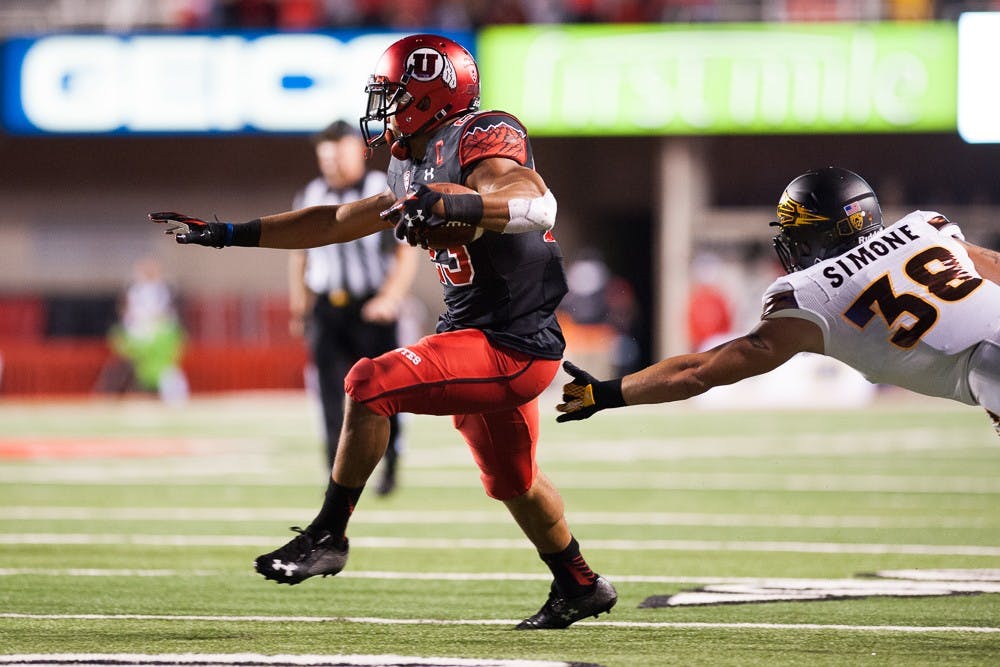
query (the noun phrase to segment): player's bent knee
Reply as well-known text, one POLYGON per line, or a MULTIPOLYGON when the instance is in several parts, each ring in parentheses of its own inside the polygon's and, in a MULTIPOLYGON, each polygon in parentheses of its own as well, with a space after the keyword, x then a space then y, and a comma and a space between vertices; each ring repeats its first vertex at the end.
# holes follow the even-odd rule
POLYGON ((381 385, 376 380, 376 372, 377 366, 371 358, 361 358, 349 371, 344 380, 344 389, 349 401, 348 408, 352 403, 376 414, 383 416, 389 416, 392 412, 386 410, 379 402, 373 400, 381 391, 381 385))
POLYGON ((371 398, 375 390, 373 379, 375 374, 376 366, 372 359, 365 357, 355 363, 345 377, 344 384, 345 393, 351 398, 358 402, 363 403, 371 398))
POLYGON ((348 373, 345 380, 345 388, 348 383, 354 384, 363 383, 371 379, 375 371, 375 365, 371 358, 363 357, 354 364, 348 373))
POLYGON ((531 489, 534 479, 534 474, 522 475, 512 475, 496 476, 483 473, 481 479, 484 488, 488 496, 498 501, 509 501, 524 495, 531 489))

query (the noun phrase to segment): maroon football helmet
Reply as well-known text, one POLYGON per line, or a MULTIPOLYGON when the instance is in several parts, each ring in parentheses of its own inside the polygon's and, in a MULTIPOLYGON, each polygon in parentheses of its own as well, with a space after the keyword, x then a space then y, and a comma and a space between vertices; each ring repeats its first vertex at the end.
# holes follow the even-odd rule
POLYGON ((367 113, 361 119, 361 128, 367 145, 371 149, 392 141, 394 155, 400 157, 407 152, 406 145, 408 137, 435 129, 448 119, 479 108, 479 73, 474 59, 466 49, 450 39, 430 34, 418 34, 401 39, 388 47, 379 60, 365 90, 368 95, 367 113), (387 120, 393 118, 396 132, 388 128, 387 120), (380 129, 369 129, 370 122, 380 123, 380 129))

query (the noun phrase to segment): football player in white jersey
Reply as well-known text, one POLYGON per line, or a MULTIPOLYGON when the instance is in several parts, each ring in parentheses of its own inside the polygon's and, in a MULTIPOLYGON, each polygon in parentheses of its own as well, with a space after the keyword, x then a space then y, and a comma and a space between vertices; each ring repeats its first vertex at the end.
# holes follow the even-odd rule
POLYGON ((877 198, 865 179, 846 169, 829 167, 804 173, 789 183, 778 204, 774 246, 789 275, 779 278, 765 291, 761 321, 751 332, 706 351, 672 357, 615 380, 599 381, 567 361, 563 367, 574 379, 565 386, 558 422, 584 419, 605 408, 683 400, 711 389, 774 370, 799 352, 822 353, 846 363, 874 382, 895 385, 920 393, 985 407, 1000 435, 1000 254, 965 242, 959 228, 937 212, 914 211, 884 229, 877 198))

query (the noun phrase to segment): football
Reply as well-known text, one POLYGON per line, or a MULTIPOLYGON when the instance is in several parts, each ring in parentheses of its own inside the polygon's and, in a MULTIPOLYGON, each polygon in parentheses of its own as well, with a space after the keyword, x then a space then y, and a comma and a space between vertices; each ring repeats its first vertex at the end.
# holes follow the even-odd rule
MULTIPOLYGON (((447 221, 445 224, 428 229, 424 235, 428 248, 443 249, 461 246, 473 242, 482 236, 483 231, 481 227, 457 221, 447 221)), ((441 183, 428 183, 427 188, 447 194, 475 194, 476 191, 456 183, 445 182, 441 183)))

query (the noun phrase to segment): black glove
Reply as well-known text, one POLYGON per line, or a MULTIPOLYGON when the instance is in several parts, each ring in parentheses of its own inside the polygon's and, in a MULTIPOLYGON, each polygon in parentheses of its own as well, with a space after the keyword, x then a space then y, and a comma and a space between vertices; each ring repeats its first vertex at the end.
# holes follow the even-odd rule
POLYGON ((207 222, 198 218, 188 216, 180 213, 167 211, 163 212, 150 213, 148 217, 152 222, 166 224, 165 234, 174 234, 176 242, 180 244, 195 244, 219 248, 232 244, 232 225, 220 222, 207 222))
POLYGON ((404 240, 412 246, 420 246, 427 249, 427 243, 424 237, 425 230, 442 225, 446 222, 444 218, 433 213, 433 207, 442 197, 442 193, 432 190, 422 183, 417 188, 395 202, 393 206, 381 213, 380 217, 395 224, 395 234, 398 239, 404 240))
POLYGON ((569 361, 564 361, 563 366, 564 370, 573 377, 573 381, 563 386, 563 403, 557 405, 557 410, 563 414, 557 417, 557 422, 586 419, 598 411, 604 409, 625 406, 621 390, 622 379, 599 381, 587 372, 577 367, 569 361))
POLYGON ((226 223, 218 221, 209 222, 179 213, 167 211, 147 214, 151 222, 167 224, 165 234, 174 234, 177 244, 194 244, 219 248, 230 246, 259 247, 261 232, 261 220, 258 218, 245 223, 226 223))

